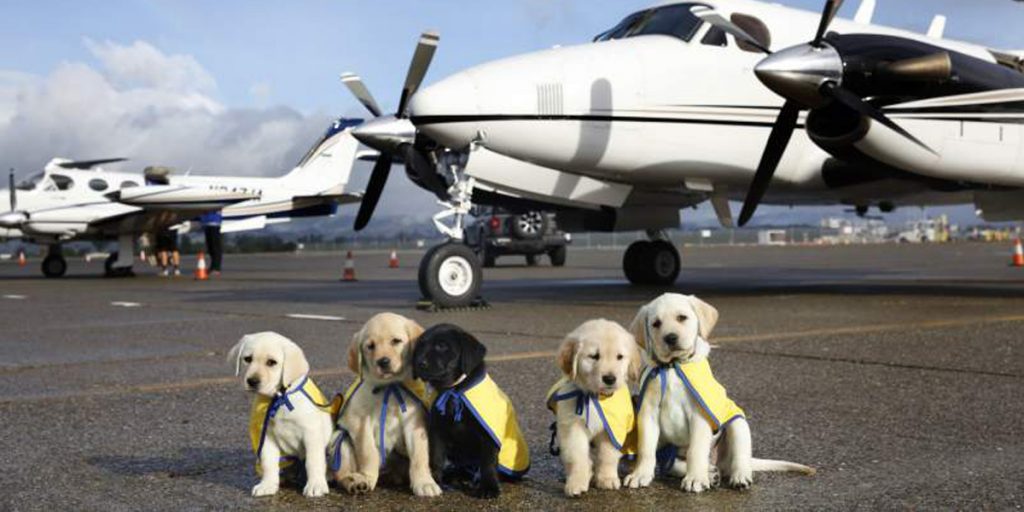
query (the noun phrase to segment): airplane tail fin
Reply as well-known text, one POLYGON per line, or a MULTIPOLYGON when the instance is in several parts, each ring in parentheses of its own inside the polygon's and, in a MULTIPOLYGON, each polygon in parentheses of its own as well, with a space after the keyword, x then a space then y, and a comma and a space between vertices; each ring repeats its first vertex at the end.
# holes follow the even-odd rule
POLYGON ((351 128, 361 124, 362 120, 342 118, 334 122, 325 133, 311 148, 298 163, 294 169, 282 178, 286 182, 293 183, 295 188, 309 191, 309 195, 323 195, 340 194, 344 192, 355 164, 360 156, 360 144, 351 134, 351 128))

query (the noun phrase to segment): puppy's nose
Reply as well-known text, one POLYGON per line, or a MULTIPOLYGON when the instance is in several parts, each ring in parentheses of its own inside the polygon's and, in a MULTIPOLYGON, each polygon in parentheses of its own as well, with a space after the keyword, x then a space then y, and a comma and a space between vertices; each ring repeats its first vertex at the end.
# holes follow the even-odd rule
POLYGON ((663 337, 664 342, 669 346, 673 346, 673 347, 677 345, 679 340, 678 335, 674 333, 670 333, 663 337))
POLYGON ((388 357, 384 357, 377 360, 376 363, 380 368, 385 369, 389 368, 390 366, 390 360, 388 357))
POLYGON ((607 374, 602 376, 602 381, 607 385, 612 385, 616 383, 617 377, 611 374, 607 374))
POLYGON ((255 377, 251 377, 246 379, 246 381, 247 385, 251 388, 255 388, 259 386, 260 382, 261 381, 257 378, 255 377))

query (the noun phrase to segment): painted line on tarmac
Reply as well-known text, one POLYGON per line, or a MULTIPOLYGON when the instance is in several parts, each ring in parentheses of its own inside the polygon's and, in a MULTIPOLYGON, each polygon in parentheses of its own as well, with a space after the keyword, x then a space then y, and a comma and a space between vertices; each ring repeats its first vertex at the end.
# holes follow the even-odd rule
POLYGON ((23 300, 27 299, 27 296, 23 295, 9 294, 3 295, 4 300, 5 299, 14 300, 23 300))
POLYGON ((286 314, 285 317, 293 319, 313 320, 326 321, 343 321, 347 320, 344 317, 327 315, 309 314, 292 313, 290 314, 286 314))
POLYGON ((141 307, 142 305, 141 303, 133 302, 118 301, 110 302, 110 305, 116 307, 132 308, 141 307))
MULTIPOLYGON (((898 324, 882 324, 871 326, 817 329, 756 335, 724 336, 713 339, 716 344, 727 343, 802 338, 833 335, 860 334, 874 332, 895 332, 912 329, 952 327, 993 323, 1024 322, 1024 315, 1008 315, 959 320, 933 321, 898 324)), ((55 401, 123 395, 168 392, 231 384, 238 381, 238 377, 193 378, 187 381, 164 383, 122 386, 52 395, 40 395, 5 398, 0 398, 0 405, 30 402, 55 401)), ((923 370, 964 373, 1021 378, 1020 375, 999 373, 981 370, 960 369, 943 367, 918 366, 842 358, 817 358, 831 362, 842 362, 923 370)), ((487 358, 487 362, 506 362, 556 357, 557 351, 529 351, 498 354, 487 358)), ((814 359, 816 357, 781 353, 758 352, 728 347, 721 350, 760 355, 814 359)), ((313 377, 333 377, 351 374, 348 368, 334 368, 309 372, 313 377)))

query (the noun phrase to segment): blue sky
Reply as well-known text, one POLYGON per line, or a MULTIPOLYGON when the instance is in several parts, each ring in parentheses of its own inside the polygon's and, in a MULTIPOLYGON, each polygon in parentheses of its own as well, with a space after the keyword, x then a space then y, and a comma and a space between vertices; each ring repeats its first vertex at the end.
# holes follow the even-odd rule
MULTIPOLYGON (((63 61, 93 61, 83 39, 128 44, 139 39, 167 53, 191 55, 216 79, 217 87, 212 96, 228 106, 284 105, 306 112, 354 113, 359 111, 337 80, 338 72, 349 70, 361 73, 382 104, 393 105, 418 33, 427 27, 442 31, 442 43, 427 82, 469 65, 524 51, 587 40, 629 12, 651 4, 645 0, 531 0, 489 1, 449 0, 302 1, 236 0, 201 1, 185 0, 26 1, 1 0, 0 11, 0 68, 44 75, 63 61)), ((878 0, 875 22, 924 31, 934 13, 948 15, 947 36, 1005 47, 1024 47, 1024 3, 1007 0, 878 0)), ((817 10, 822 2, 816 0, 780 0, 784 4, 817 10)), ((859 2, 848 0, 840 15, 851 17, 859 2)))

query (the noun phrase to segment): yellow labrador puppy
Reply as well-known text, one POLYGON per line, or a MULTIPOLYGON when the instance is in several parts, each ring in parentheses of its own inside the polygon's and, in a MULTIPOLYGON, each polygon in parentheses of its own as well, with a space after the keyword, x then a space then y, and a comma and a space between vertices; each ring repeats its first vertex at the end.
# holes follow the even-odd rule
POLYGON ((425 385, 412 377, 411 359, 415 342, 424 329, 414 321, 394 313, 381 313, 373 317, 353 336, 348 355, 348 365, 359 376, 348 389, 338 420, 339 430, 331 441, 331 465, 336 481, 349 493, 371 492, 376 487, 381 468, 395 454, 408 459, 409 480, 414 495, 426 497, 440 496, 441 492, 430 471, 426 424, 425 385))
POLYGON ((635 338, 646 355, 648 365, 641 379, 638 419, 638 456, 635 468, 625 479, 625 485, 630 488, 647 487, 653 480, 660 453, 663 470, 684 475, 681 486, 685 491, 697 493, 710 489, 712 482, 711 452, 717 438, 717 460, 722 479, 734 488, 748 488, 752 483, 754 471, 790 471, 813 474, 815 469, 791 462, 752 458, 751 431, 743 411, 727 395, 725 389, 714 379, 708 360, 710 346, 707 341, 718 319, 718 310, 696 297, 667 292, 641 308, 630 326, 635 338), (685 454, 685 465, 676 459, 676 451, 685 454))
POLYGON ((257 471, 262 479, 252 490, 252 496, 264 496, 276 494, 279 488, 280 469, 294 463, 304 461, 307 479, 303 494, 308 497, 319 497, 328 494, 326 450, 332 431, 330 404, 308 374, 310 368, 302 350, 294 342, 275 332, 262 332, 244 336, 229 352, 227 359, 234 366, 236 375, 242 374, 245 389, 256 394, 250 413, 250 440, 258 461, 257 471))
POLYGON ((577 497, 588 491, 592 479, 598 489, 619 489, 621 485, 618 469, 619 462, 624 453, 633 453, 635 420, 628 382, 636 379, 641 363, 641 357, 631 334, 616 322, 600 319, 587 321, 566 336, 561 346, 557 360, 564 375, 548 392, 547 405, 556 415, 555 427, 559 453, 566 473, 565 494, 570 497, 577 497))

